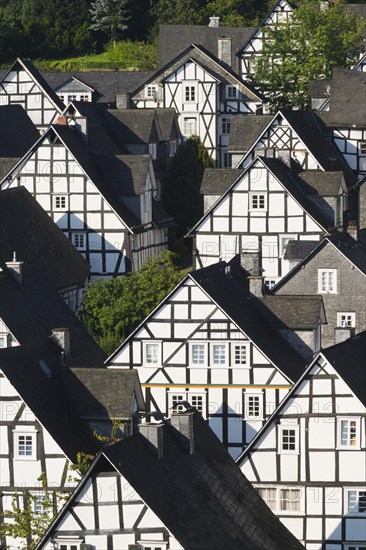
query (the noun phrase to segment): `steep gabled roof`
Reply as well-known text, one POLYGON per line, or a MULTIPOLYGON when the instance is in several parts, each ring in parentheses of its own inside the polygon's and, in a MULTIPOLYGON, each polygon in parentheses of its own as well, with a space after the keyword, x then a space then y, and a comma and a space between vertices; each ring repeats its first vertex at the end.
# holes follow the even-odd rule
POLYGON ((323 301, 321 296, 271 295, 265 295, 259 300, 263 306, 260 310, 263 316, 270 325, 281 329, 302 330, 313 330, 317 328, 320 322, 325 322, 323 301))
POLYGON ((0 157, 18 159, 24 155, 39 138, 39 132, 21 105, 4 105, 0 106, 0 157))
POLYGON ((161 132, 160 127, 156 113, 156 109, 114 109, 107 112, 112 116, 106 117, 106 121, 114 135, 117 143, 130 144, 137 144, 141 143, 146 144, 157 141, 161 141, 161 132))
POLYGON ((161 25, 159 28, 159 41, 158 64, 159 67, 166 65, 182 51, 192 44, 204 47, 214 57, 218 58, 218 40, 221 38, 227 38, 231 39, 231 48, 232 52, 231 59, 231 66, 236 73, 239 73, 239 65, 240 61, 237 57, 237 53, 244 43, 248 42, 256 31, 256 27, 215 27, 192 25, 161 25))
POLYGON ((319 240, 315 241, 311 240, 289 240, 285 252, 284 259, 289 260, 295 260, 300 261, 307 257, 319 244, 319 240))
POLYGON ((163 141, 168 142, 177 135, 180 136, 181 132, 178 124, 176 112, 174 108, 158 108, 156 112, 160 127, 163 141))
POLYGON ((1 191, 0 200, 0 264, 11 261, 15 252, 18 260, 24 261, 28 265, 35 265, 54 289, 60 289, 75 285, 81 286, 85 281, 90 269, 89 264, 28 191, 22 186, 1 191))
POLYGON ((39 550, 56 531, 69 511, 88 480, 106 472, 118 471, 136 492, 138 496, 159 518, 163 524, 186 550, 224 550, 237 547, 243 550, 299 550, 303 547, 270 510, 250 483, 240 471, 228 453, 197 411, 174 414, 171 425, 167 422, 160 426, 163 443, 163 457, 159 456, 152 444, 140 433, 107 448, 100 453, 70 499, 37 546, 39 550), (191 428, 190 438, 194 441, 193 451, 189 453, 189 442, 175 426, 174 422, 190 422, 191 428))
POLYGON ((273 115, 253 115, 249 114, 243 115, 238 115, 232 116, 230 128, 229 151, 236 152, 245 152, 249 150, 268 126, 273 120, 273 115))
POLYGON ((206 168, 203 176, 200 191, 202 195, 220 195, 224 193, 228 188, 232 186, 234 182, 238 180, 243 174, 245 170, 231 169, 227 168, 223 169, 206 168))
POLYGON ((51 330, 59 327, 68 328, 70 332, 70 345, 71 353, 67 360, 68 366, 89 367, 100 367, 105 357, 104 353, 92 338, 88 334, 83 326, 56 291, 49 284, 37 267, 23 264, 22 285, 18 282, 5 266, 0 273, 0 317, 4 323, 21 346, 33 344, 38 344, 51 335, 51 330))

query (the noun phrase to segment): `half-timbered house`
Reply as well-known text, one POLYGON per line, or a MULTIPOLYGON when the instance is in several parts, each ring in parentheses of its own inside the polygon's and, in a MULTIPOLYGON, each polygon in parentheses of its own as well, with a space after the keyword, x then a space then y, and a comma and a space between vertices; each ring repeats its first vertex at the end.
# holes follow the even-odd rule
POLYGON ((165 65, 157 70, 138 86, 131 96, 132 101, 138 108, 159 107, 173 108, 176 110, 182 135, 187 138, 194 135, 199 136, 202 142, 210 154, 216 161, 218 166, 228 166, 230 163, 227 149, 231 117, 233 113, 255 113, 262 103, 262 98, 251 85, 243 82, 230 68, 199 45, 192 44, 165 65))
POLYGON ((179 413, 173 413, 169 422, 139 424, 139 433, 104 450, 97 458, 66 505, 37 546, 37 550, 183 550, 225 550, 229 547, 239 547, 243 550, 299 550, 303 547, 275 517, 243 475, 197 411, 189 410, 179 413))
POLYGON ((34 197, 87 260, 91 267, 90 278, 118 276, 139 267, 154 255, 167 248, 167 229, 173 222, 158 203, 159 196, 150 155, 121 155, 109 139, 106 144, 101 137, 99 155, 93 150, 78 128, 62 124, 64 117, 59 124, 50 127, 0 184, 2 190, 23 185, 34 197))
MULTIPOLYGON (((199 410, 220 439, 234 457, 247 444, 295 381, 300 376, 307 361, 301 354, 303 350, 303 341, 297 352, 295 333, 291 345, 280 333, 283 327, 290 322, 288 317, 278 328, 280 311, 270 319, 261 313, 262 308, 268 309, 264 300, 259 308, 256 297, 249 295, 247 275, 241 267, 224 262, 192 272, 176 287, 107 360, 106 365, 110 368, 134 368, 138 369, 148 411, 157 410, 168 417, 170 408, 186 400, 199 410)), ((308 335, 318 331, 321 314, 321 304, 311 302, 312 316, 316 318, 311 326, 307 326, 308 335)), ((297 339, 301 337, 301 322, 299 318, 297 339)), ((262 277, 253 277, 253 282, 262 283, 262 277)))
POLYGON ((43 132, 48 126, 54 122, 64 109, 65 105, 51 87, 47 83, 32 63, 28 60, 23 60, 18 58, 9 70, 3 76, 0 81, 0 105, 21 105, 25 110, 37 129, 43 132))
POLYGON ((319 353, 261 431, 253 440, 237 461, 243 472, 254 485, 270 508, 296 537, 305 544, 308 550, 361 550, 365 547, 366 533, 366 451, 365 433, 366 411, 366 372, 365 368, 366 346, 366 333, 364 332, 319 353))
POLYGON ((24 187, 19 187, 6 190, 1 193, 0 206, 0 265, 11 261, 14 257, 27 265, 36 266, 38 270, 47 281, 64 299, 72 310, 76 310, 80 305, 83 291, 86 287, 90 267, 88 263, 32 196, 24 187))
MULTIPOLYGON (((314 247, 273 289, 274 295, 297 295, 305 293, 307 295, 322 296, 324 304, 327 323, 322 326, 322 348, 328 347, 355 334, 366 330, 366 247, 346 233, 338 233, 332 236, 328 236, 314 247)), ((298 241, 291 241, 286 251, 286 255, 290 261, 296 253, 298 241)))
MULTIPOLYGON (((3 513, 12 511, 12 502, 15 497, 20 508, 26 503, 27 492, 33 496, 32 503, 34 515, 48 510, 51 518, 59 500, 67 494, 76 483, 75 474, 70 469, 70 465, 77 462, 77 453, 95 454, 103 444, 92 435, 93 430, 108 440, 111 433, 112 423, 115 419, 123 428, 116 436, 126 436, 133 433, 137 411, 145 410, 136 372, 109 371, 103 367, 102 361, 98 361, 90 346, 85 349, 85 342, 73 339, 69 348, 61 343, 60 331, 51 338, 35 346, 21 346, 0 351, 0 476, 1 492, 0 505, 1 523, 4 519, 3 513), (54 509, 45 510, 43 505, 46 488, 54 497, 54 509)), ((24 541, 18 538, 1 536, 0 542, 4 547, 17 550, 24 541)), ((4 522, 12 522, 12 517, 7 516, 4 522)))
MULTIPOLYGON (((338 172, 329 173, 320 171, 299 171, 297 164, 292 162, 289 166, 280 160, 274 158, 256 157, 244 172, 240 170, 236 179, 234 170, 230 171, 227 177, 219 171, 217 180, 215 171, 211 170, 204 179, 201 191, 204 196, 212 194, 209 198, 214 202, 187 235, 195 238, 196 267, 204 267, 220 260, 229 260, 244 249, 256 249, 260 251, 261 263, 267 283, 271 287, 285 274, 289 271, 289 263, 284 256, 289 239, 302 240, 319 240, 323 234, 343 225, 342 209, 337 208, 337 200, 342 202, 345 186, 343 174, 338 172), (330 196, 326 197, 328 188, 330 196)), ((211 202, 206 200, 206 207, 211 202)))

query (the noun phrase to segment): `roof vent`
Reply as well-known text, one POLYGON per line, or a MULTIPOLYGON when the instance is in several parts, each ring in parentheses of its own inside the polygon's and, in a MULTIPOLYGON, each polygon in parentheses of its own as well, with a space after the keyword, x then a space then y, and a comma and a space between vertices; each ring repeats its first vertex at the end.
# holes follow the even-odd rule
POLYGON ((13 254, 13 258, 11 262, 6 262, 6 266, 17 281, 21 287, 23 284, 23 266, 24 262, 20 261, 18 261, 16 256, 16 252, 14 250, 13 254))
POLYGON ((220 21, 220 17, 216 16, 214 16, 209 18, 209 27, 219 27, 220 21))

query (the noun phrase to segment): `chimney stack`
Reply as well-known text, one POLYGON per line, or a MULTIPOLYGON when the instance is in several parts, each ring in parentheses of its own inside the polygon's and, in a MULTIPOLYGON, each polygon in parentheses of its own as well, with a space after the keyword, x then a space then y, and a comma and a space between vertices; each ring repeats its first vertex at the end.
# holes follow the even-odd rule
POLYGON ((350 220, 348 224, 347 230, 348 234, 352 237, 357 241, 358 239, 358 225, 357 220, 350 220))
POLYGON ((16 257, 16 253, 14 250, 13 255, 13 260, 10 262, 6 262, 6 266, 12 274, 14 278, 15 278, 20 286, 24 285, 23 284, 23 266, 24 262, 20 261, 18 261, 16 257))
POLYGON ((193 428, 194 410, 188 410, 183 412, 173 412, 171 415, 171 426, 181 433, 185 445, 190 454, 194 454, 194 432, 193 428))
POLYGON ((68 360, 71 356, 71 345, 70 328, 54 328, 50 337, 50 339, 54 342, 61 348, 62 348, 64 360, 68 360))
POLYGON ((209 27, 219 27, 220 21, 220 17, 216 16, 214 16, 209 18, 209 27))
POLYGON ((263 297, 264 291, 264 277, 262 274, 263 271, 260 265, 260 255, 259 250, 252 250, 248 249, 246 250, 242 250, 240 258, 241 267, 248 273, 248 277, 249 289, 250 293, 258 297, 263 297))
POLYGON ((157 452, 158 458, 163 458, 163 436, 164 424, 163 422, 157 423, 146 422, 139 424, 138 429, 139 433, 146 439, 148 440, 150 444, 157 452))

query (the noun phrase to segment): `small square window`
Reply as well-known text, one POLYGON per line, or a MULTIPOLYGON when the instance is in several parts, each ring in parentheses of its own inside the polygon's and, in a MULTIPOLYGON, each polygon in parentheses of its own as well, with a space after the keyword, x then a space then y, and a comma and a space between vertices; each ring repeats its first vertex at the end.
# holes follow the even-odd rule
POLYGON ((227 98, 230 99, 236 99, 238 96, 238 91, 236 87, 234 86, 228 85, 227 88, 227 98))
POLYGON ((197 135, 197 119, 194 117, 185 117, 183 120, 183 132, 186 137, 191 137, 189 136, 197 135))
POLYGON ((196 100, 196 86, 194 85, 186 85, 184 89, 184 96, 185 102, 195 102, 196 100))
POLYGON ((191 359, 190 363, 193 365, 199 365, 201 366, 206 364, 206 345, 204 344, 191 344, 191 359))
POLYGON ((366 514, 366 489, 360 490, 356 489, 354 490, 348 490, 347 501, 348 510, 346 511, 350 514, 366 514))
POLYGON ((14 432, 14 458, 22 460, 36 460, 36 432, 14 432))
POLYGON ((338 314, 337 312, 337 327, 349 328, 353 328, 356 326, 355 317, 355 313, 348 313, 344 312, 344 313, 339 312, 338 314))
POLYGON ((222 134, 226 135, 231 133, 230 132, 231 122, 231 118, 229 117, 223 117, 222 120, 222 134))
POLYGON ((318 293, 337 293, 337 269, 318 269, 318 293))
POLYGON ((359 150, 360 156, 366 156, 366 142, 360 142, 359 145, 359 150))
POLYGON ((71 94, 73 95, 68 95, 68 100, 69 102, 74 101, 76 101, 77 97, 76 94, 71 94))
POLYGON ((244 398, 245 405, 244 406, 244 419, 249 420, 258 420, 263 419, 263 394, 255 394, 245 393, 244 398))
POLYGON ((279 452, 283 454, 297 454, 299 446, 299 433, 298 426, 291 427, 283 426, 279 426, 279 452))
POLYGON ((232 344, 232 366, 247 365, 249 362, 248 349, 248 345, 246 344, 232 344))
POLYGON ((280 511, 300 511, 300 500, 301 494, 300 489, 296 488, 285 488, 280 490, 280 511))
POLYGON ((251 193, 250 196, 250 210, 255 210, 266 211, 267 209, 267 194, 263 193, 251 193))
POLYGON ((183 412, 187 409, 182 405, 180 405, 181 402, 186 401, 189 403, 199 412, 205 417, 206 411, 205 409, 206 405, 206 393, 199 393, 183 392, 179 394, 169 392, 169 407, 175 409, 173 410, 179 412, 183 412))
POLYGON ((85 250, 86 246, 86 233, 73 233, 72 236, 72 241, 76 249, 77 248, 79 250, 85 250))
POLYGON ((148 366, 157 366, 161 365, 161 342, 144 342, 144 363, 148 366))
POLYGON ((224 152, 223 158, 223 162, 224 168, 231 168, 232 166, 232 154, 228 152, 224 152))
POLYGON ((147 98, 150 98, 155 100, 157 92, 157 86, 155 85, 147 85, 145 89, 145 93, 147 98))
POLYGON ((216 366, 217 365, 226 365, 226 355, 227 357, 226 348, 226 344, 212 344, 212 353, 211 364, 216 366))
POLYGON ((54 210, 67 210, 67 195, 54 195, 53 198, 53 204, 54 210))
POLYGON ((87 102, 89 101, 89 96, 87 95, 80 95, 80 101, 87 102))
POLYGON ((277 489, 272 487, 259 487, 261 488, 257 488, 257 490, 259 494, 271 510, 274 511, 277 509, 277 489))
POLYGON ((273 280, 265 279, 265 282, 264 283, 266 288, 270 290, 275 286, 276 282, 277 281, 273 280))

